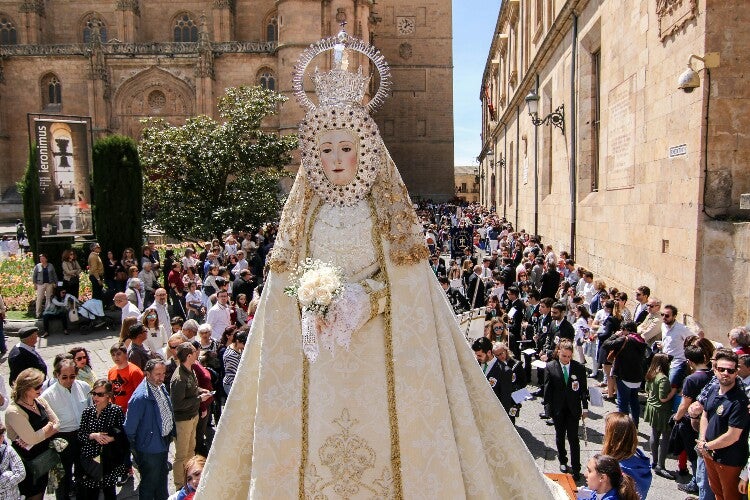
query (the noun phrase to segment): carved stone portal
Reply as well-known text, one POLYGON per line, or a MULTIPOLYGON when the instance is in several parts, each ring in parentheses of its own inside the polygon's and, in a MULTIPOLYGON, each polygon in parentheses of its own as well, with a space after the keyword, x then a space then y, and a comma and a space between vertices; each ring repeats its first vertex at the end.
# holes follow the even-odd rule
POLYGON ((696 17, 698 8, 697 4, 697 0, 657 0, 656 5, 656 11, 659 21, 659 37, 662 41, 678 31, 689 21, 696 17))
POLYGON ((195 100, 194 92, 189 85, 172 74, 159 68, 153 67, 138 74, 124 82, 117 91, 115 96, 114 117, 114 128, 120 133, 133 137, 139 137, 144 125, 139 122, 143 119, 154 117, 163 118, 170 123, 176 125, 182 125, 186 119, 194 114, 195 100))

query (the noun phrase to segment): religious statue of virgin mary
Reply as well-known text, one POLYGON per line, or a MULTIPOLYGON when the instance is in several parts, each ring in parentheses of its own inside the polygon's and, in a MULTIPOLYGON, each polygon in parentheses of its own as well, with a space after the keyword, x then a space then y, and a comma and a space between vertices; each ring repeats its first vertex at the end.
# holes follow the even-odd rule
POLYGON ((531 499, 566 498, 541 472, 497 400, 459 328, 449 304, 426 260, 427 251, 408 192, 369 114, 388 93, 389 76, 387 63, 376 49, 343 32, 312 45, 301 56, 295 68, 294 91, 307 113, 299 128, 301 167, 283 211, 277 239, 270 260, 270 271, 234 383, 217 430, 197 494, 200 499, 464 499, 531 499), (338 268, 343 284, 325 316, 316 315, 285 291, 299 267, 314 260, 338 268), (380 74, 380 89, 366 105, 362 105, 369 79, 362 71, 348 71, 350 55, 357 53, 369 57, 380 74), (314 56, 332 50, 332 70, 312 74, 318 103, 313 105, 302 88, 305 70, 314 56))

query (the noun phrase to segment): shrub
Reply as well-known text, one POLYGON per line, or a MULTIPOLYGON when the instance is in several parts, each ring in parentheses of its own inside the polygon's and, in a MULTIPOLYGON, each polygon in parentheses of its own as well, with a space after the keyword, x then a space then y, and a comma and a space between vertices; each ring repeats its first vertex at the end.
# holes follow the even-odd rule
MULTIPOLYGON (((136 143, 132 139, 116 134, 96 141, 93 150, 93 181, 94 191, 93 216, 96 237, 104 252, 111 250, 119 256, 126 247, 134 247, 139 254, 139 248, 143 241, 142 214, 143 181, 136 143)), ((89 252, 85 248, 85 257, 89 252)))

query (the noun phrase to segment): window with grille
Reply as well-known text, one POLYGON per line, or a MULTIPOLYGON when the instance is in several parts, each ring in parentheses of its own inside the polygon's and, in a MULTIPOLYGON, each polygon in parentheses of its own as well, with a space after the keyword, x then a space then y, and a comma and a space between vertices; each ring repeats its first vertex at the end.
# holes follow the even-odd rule
POLYGON ((272 72, 265 71, 267 72, 262 72, 259 76, 259 84, 265 89, 272 90, 276 90, 275 81, 275 77, 272 72))
POLYGON ((274 14, 267 19, 266 24, 266 41, 271 42, 278 42, 278 21, 276 15, 274 14))
POLYGON ((47 74, 42 80, 41 89, 43 105, 43 109, 60 109, 62 104, 62 88, 60 79, 55 74, 47 74))
POLYGON ((17 31, 15 25, 10 18, 4 15, 0 14, 0 45, 13 45, 17 44, 17 31))
POLYGON ((176 18, 174 28, 174 42, 198 42, 198 28, 194 21, 191 18, 189 14, 185 13, 176 18))

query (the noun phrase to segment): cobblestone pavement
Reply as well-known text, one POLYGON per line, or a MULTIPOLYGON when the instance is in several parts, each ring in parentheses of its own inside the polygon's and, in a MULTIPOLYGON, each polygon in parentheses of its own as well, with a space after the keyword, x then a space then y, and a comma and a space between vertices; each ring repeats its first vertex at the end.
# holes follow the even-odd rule
MULTIPOLYGON (((538 416, 542 410, 541 399, 536 399, 525 402, 517 422, 519 433, 534 457, 539 468, 545 472, 559 473, 553 426, 548 426, 538 416)), ((51 368, 53 358, 58 353, 80 345, 89 350, 94 371, 99 376, 103 376, 111 365, 109 349, 117 338, 116 333, 111 331, 93 332, 85 335, 73 330, 67 337, 59 333, 53 333, 46 339, 39 339, 38 350, 51 368)), ((586 421, 588 441, 584 442, 580 431, 583 465, 592 456, 601 450, 602 436, 604 428, 604 417, 608 412, 616 411, 616 405, 605 400, 603 408, 591 407, 586 421)), ((679 491, 674 483, 655 475, 648 498, 656 500, 685 499, 686 495, 679 491)), ((137 477, 122 488, 118 495, 119 500, 137 498, 135 490, 138 481, 137 477)), ((650 428, 647 423, 641 422, 639 429, 641 447, 648 452, 648 435, 650 428)), ((0 361, 0 371, 7 383, 8 369, 5 356, 0 361)), ((668 459, 666 464, 670 470, 677 470, 676 460, 668 459)), ((9 337, 7 341, 9 349, 18 342, 17 338, 9 337)), ((170 475, 169 485, 171 493, 173 489, 170 475)), ((52 499, 55 495, 48 495, 44 498, 52 499)), ((529 386, 529 390, 533 390, 534 386, 529 386)), ((679 480, 686 482, 687 478, 679 480)))

